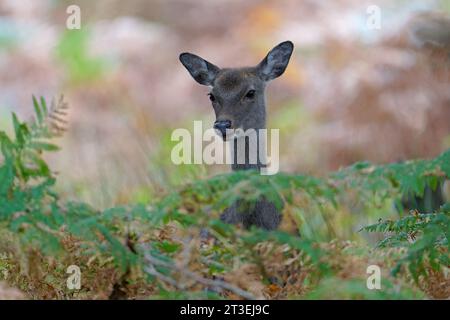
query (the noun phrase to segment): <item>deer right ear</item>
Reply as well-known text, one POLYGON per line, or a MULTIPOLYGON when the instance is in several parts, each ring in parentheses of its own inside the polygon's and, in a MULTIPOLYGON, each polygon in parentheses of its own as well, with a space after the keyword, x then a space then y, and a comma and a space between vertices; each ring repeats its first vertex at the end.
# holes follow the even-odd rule
POLYGON ((289 62, 294 46, 291 41, 286 41, 281 43, 272 49, 263 60, 257 67, 261 78, 265 81, 269 81, 281 76, 284 72, 289 62))
POLYGON ((217 74, 221 70, 218 67, 196 55, 189 53, 182 53, 179 57, 180 61, 186 68, 194 79, 199 83, 203 85, 212 86, 217 74))

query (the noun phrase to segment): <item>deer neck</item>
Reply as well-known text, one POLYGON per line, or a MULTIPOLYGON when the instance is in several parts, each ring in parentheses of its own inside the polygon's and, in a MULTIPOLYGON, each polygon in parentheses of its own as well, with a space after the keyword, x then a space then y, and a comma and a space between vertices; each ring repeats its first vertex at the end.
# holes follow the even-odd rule
POLYGON ((266 137, 263 129, 266 129, 266 122, 265 105, 264 108, 260 108, 261 112, 250 115, 251 127, 252 129, 246 131, 244 136, 241 136, 234 138, 232 152, 232 156, 233 162, 230 168, 234 171, 241 170, 249 170, 251 169, 260 171, 262 166, 263 161, 262 157, 266 157, 264 151, 260 156, 261 147, 265 141, 266 137), (242 152, 245 156, 241 155, 241 159, 238 158, 242 152), (253 131, 253 136, 250 135, 253 131), (250 133, 248 136, 247 133, 250 133))

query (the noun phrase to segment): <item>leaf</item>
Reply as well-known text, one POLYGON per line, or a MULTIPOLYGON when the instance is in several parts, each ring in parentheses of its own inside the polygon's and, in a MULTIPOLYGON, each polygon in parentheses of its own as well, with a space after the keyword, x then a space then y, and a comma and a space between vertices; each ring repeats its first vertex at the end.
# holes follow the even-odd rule
POLYGON ((46 102, 44 97, 42 95, 40 99, 41 102, 42 112, 44 116, 47 116, 48 114, 48 110, 46 102))
POLYGON ((39 105, 39 104, 35 96, 33 95, 32 97, 34 109, 35 109, 35 113, 37 117, 37 120, 39 124, 42 124, 43 122, 44 117, 39 105))
POLYGON ((1 166, 0 167, 0 196, 5 195, 6 195, 7 191, 13 186, 14 178, 14 172, 12 163, 10 159, 7 159, 5 163, 1 166))
POLYGON ((23 129, 22 125, 18 119, 16 114, 14 112, 12 113, 13 125, 15 133, 16 140, 19 144, 23 144, 24 140, 23 131, 22 133, 23 129))
POLYGON ((38 141, 32 141, 34 142, 30 143, 30 147, 37 150, 50 151, 57 151, 61 149, 57 146, 57 145, 49 143, 38 141))
POLYGON ((163 241, 157 244, 157 247, 161 250, 167 253, 174 253, 178 251, 181 247, 181 245, 176 243, 170 242, 166 240, 163 241))

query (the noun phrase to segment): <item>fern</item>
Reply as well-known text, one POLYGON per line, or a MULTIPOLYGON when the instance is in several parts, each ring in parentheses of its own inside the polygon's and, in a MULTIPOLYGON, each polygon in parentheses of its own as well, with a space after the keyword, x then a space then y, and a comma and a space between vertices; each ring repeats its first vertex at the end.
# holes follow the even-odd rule
MULTIPOLYGON (((0 222, 18 237, 25 248, 33 248, 47 255, 67 256, 73 253, 67 247, 67 239, 74 239, 79 254, 93 256, 100 255, 111 258, 125 276, 132 266, 148 276, 148 281, 158 285, 160 295, 166 295, 169 288, 181 295, 187 294, 185 288, 195 282, 198 290, 191 293, 191 297, 201 295, 206 284, 216 286, 226 291, 232 291, 244 297, 251 297, 248 293, 226 283, 207 280, 204 276, 221 274, 233 269, 235 258, 244 264, 254 264, 261 270, 262 278, 268 278, 264 258, 270 257, 273 251, 282 250, 284 258, 299 264, 298 268, 310 270, 311 279, 325 277, 334 272, 325 258, 328 254, 315 239, 283 233, 258 230, 244 231, 224 223, 217 219, 223 209, 239 199, 253 201, 262 195, 280 207, 300 207, 305 210, 313 210, 325 214, 328 208, 339 209, 341 200, 350 191, 357 192, 360 201, 367 202, 371 199, 399 199, 403 193, 422 194, 426 185, 435 186, 440 179, 450 177, 450 149, 433 160, 419 160, 379 166, 364 162, 343 169, 324 178, 280 173, 274 176, 263 176, 251 171, 238 171, 187 184, 159 199, 154 199, 152 206, 134 205, 115 207, 101 211, 81 202, 67 202, 60 198, 54 188, 56 177, 42 157, 43 152, 55 152, 59 148, 52 141, 63 134, 66 129, 67 104, 61 99, 52 102, 48 108, 44 98, 33 98, 35 117, 31 123, 22 122, 13 113, 14 139, 0 130, 0 149, 2 156, 0 164, 0 222), (216 237, 218 243, 207 249, 192 246, 191 241, 204 227, 216 237), (165 229, 175 225, 180 228, 177 237, 164 236, 165 229), (262 248, 268 248, 262 257, 258 253, 262 248), (191 259, 186 259, 186 252, 191 253, 191 259), (207 270, 199 272, 199 264, 207 270)), ((431 269, 437 270, 449 265, 448 246, 450 212, 447 204, 439 212, 415 213, 396 220, 382 220, 361 230, 369 232, 379 232, 387 234, 376 248, 397 247, 406 248, 406 253, 397 262, 394 275, 406 265, 416 280, 431 269)))
MULTIPOLYGON (((30 178, 38 178, 51 177, 51 173, 49 168, 41 156, 43 151, 56 151, 60 148, 54 144, 50 143, 50 140, 61 135, 65 130, 64 126, 67 122, 62 117, 66 115, 67 105, 61 97, 57 103, 53 102, 48 110, 45 99, 41 96, 40 104, 34 96, 33 101, 36 117, 33 122, 29 124, 19 121, 14 112, 12 117, 15 136, 15 140, 11 140, 4 132, 0 132, 0 144, 6 167, 5 174, 13 170, 15 176, 26 183, 30 178)), ((11 178, 11 173, 8 177, 11 178)))
POLYGON ((403 266, 407 267, 417 282, 420 275, 428 276, 430 269, 437 271, 441 271, 442 267, 450 265, 449 247, 450 227, 450 210, 449 203, 441 207, 441 212, 428 214, 422 214, 415 212, 411 215, 395 221, 381 221, 375 224, 367 226, 361 229, 370 232, 376 232, 389 233, 386 237, 378 243, 377 248, 396 247, 402 247, 407 249, 406 253, 398 262, 392 271, 392 275, 397 275, 401 271, 403 266))

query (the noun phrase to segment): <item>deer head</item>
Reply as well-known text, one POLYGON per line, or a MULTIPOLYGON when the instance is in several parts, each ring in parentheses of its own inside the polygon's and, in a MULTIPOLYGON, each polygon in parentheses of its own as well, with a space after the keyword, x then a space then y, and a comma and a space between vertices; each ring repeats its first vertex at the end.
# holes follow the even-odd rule
POLYGON ((214 127, 219 134, 225 139, 227 129, 261 129, 266 127, 265 92, 266 83, 282 75, 286 68, 293 50, 293 42, 287 41, 275 46, 260 63, 254 67, 234 68, 220 68, 200 57, 191 53, 181 53, 180 60, 194 79, 200 84, 209 86, 211 89, 208 95, 213 107, 216 117, 214 127))

